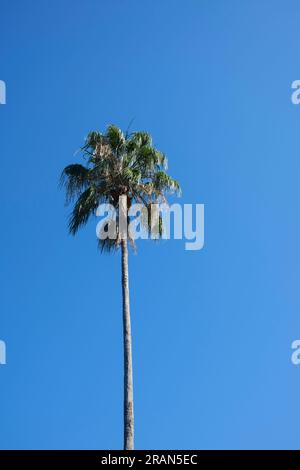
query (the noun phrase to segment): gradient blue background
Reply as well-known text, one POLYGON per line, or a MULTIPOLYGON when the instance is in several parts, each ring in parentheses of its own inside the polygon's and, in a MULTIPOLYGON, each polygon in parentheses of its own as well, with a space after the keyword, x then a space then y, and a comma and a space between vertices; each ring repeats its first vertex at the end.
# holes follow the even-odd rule
POLYGON ((300 338, 300 209, 300 107, 291 104, 291 81, 300 78, 299 1, 268 0, 107 1, 85 0, 0 0, 0 78, 7 83, 7 105, 0 106, 1 198, 1 291, 0 337, 7 343, 7 366, 0 366, 0 445, 1 449, 58 448, 120 448, 122 444, 122 355, 120 255, 102 256, 96 251, 95 220, 75 238, 68 237, 63 194, 58 190, 58 179, 63 166, 79 159, 74 154, 90 129, 104 129, 111 121, 125 128, 133 117, 132 129, 145 129, 153 133, 155 144, 169 155, 170 173, 181 181, 183 192, 182 202, 205 203, 205 248, 198 252, 185 252, 183 242, 139 243, 139 254, 130 258, 131 291, 134 341, 136 448, 152 449, 300 448, 299 429, 300 366, 291 365, 291 341, 300 338))

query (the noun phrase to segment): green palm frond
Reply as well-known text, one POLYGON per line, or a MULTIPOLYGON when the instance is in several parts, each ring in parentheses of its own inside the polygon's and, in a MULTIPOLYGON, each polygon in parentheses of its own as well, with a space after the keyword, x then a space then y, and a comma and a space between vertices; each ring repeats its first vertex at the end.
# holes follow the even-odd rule
POLYGON ((91 131, 88 135, 86 139, 85 145, 81 148, 84 150, 88 149, 95 150, 97 146, 101 143, 103 139, 102 134, 97 131, 91 131))
POLYGON ((105 252, 109 253, 117 250, 120 246, 119 240, 117 239, 112 239, 108 238, 102 239, 98 238, 98 248, 99 248, 101 252, 105 252))
POLYGON ((107 129, 106 134, 107 139, 109 144, 112 149, 112 150, 117 151, 125 144, 125 138, 123 133, 119 128, 114 125, 110 125, 107 129))
POLYGON ((69 222, 69 230, 71 234, 75 235, 79 228, 87 223, 88 220, 91 215, 94 214, 99 204, 99 198, 96 191, 94 187, 90 187, 81 194, 76 202, 70 217, 69 222))
POLYGON ((64 168, 63 172, 62 172, 60 180, 60 184, 65 188, 66 194, 66 202, 68 203, 74 198, 79 195, 81 191, 87 187, 89 183, 88 173, 88 169, 80 164, 71 164, 64 168))
POLYGON ((154 210, 153 212, 153 207, 151 203, 145 205, 144 210, 141 217, 142 223, 144 228, 147 230, 148 234, 154 238, 161 238, 163 234, 163 219, 161 213, 157 212, 157 214, 156 215, 154 210))
POLYGON ((159 171, 155 173, 153 180, 153 185, 154 189, 160 192, 163 192, 176 193, 180 194, 180 186, 177 180, 174 179, 168 175, 163 171, 159 171))

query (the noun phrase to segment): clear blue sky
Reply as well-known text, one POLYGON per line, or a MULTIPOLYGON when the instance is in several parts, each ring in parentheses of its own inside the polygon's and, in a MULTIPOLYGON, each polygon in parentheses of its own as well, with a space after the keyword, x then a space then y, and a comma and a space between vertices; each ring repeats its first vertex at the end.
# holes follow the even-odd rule
POLYGON ((111 121, 125 128, 134 117, 133 129, 145 129, 152 133, 156 145, 168 154, 170 173, 182 182, 184 202, 206 204, 205 248, 198 252, 186 252, 183 242, 140 243, 138 255, 129 257, 134 341, 136 448, 161 449, 300 448, 299 421, 300 366, 290 364, 291 342, 300 338, 300 213, 300 106, 291 105, 291 81, 300 79, 299 28, 300 4, 295 0, 189 0, 185 1, 1 0, 0 77, 7 85, 7 104, 0 107, 1 197, 1 293, 0 336, 7 344, 7 366, 0 366, 0 448, 120 448, 122 444, 122 362, 120 256, 102 256, 97 252, 94 221, 74 239, 67 234, 66 219, 69 212, 57 184, 62 168, 79 157, 73 155, 90 129, 104 129, 111 121))

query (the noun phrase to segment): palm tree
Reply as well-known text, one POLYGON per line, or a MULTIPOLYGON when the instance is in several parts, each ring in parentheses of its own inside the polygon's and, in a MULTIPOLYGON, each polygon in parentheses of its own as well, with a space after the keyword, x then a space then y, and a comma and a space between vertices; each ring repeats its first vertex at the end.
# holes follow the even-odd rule
MULTIPOLYGON (((157 237, 162 236, 163 231, 161 215, 151 223, 151 206, 155 203, 166 202, 166 193, 171 192, 175 193, 181 191, 178 182, 166 174, 166 156, 153 146, 151 136, 145 132, 124 133, 114 125, 110 125, 104 133, 94 131, 89 133, 81 150, 86 164, 72 164, 65 167, 62 173, 61 182, 66 191, 66 203, 75 202, 69 220, 69 232, 74 236, 79 228, 85 225, 91 216, 95 214, 100 203, 110 203, 116 210, 120 210, 120 201, 125 199, 126 203, 127 218, 131 206, 135 203, 143 204, 148 215, 146 224, 149 231, 156 231, 157 237)), ((102 237, 98 241, 101 251, 113 251, 121 248, 123 312, 124 374, 124 450, 134 450, 134 419, 133 396, 132 345, 129 292, 128 259, 128 240, 134 247, 134 242, 127 228, 125 234, 121 232, 117 217, 116 222, 116 238, 102 237)), ((102 229, 102 234, 108 229, 108 222, 102 229)))

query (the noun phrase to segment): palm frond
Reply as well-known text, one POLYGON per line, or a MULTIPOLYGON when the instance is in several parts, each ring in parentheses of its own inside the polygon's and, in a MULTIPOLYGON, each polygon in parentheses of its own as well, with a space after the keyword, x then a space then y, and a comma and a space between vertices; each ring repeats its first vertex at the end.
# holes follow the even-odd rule
POLYGON ((74 207, 69 220, 69 232, 74 236, 80 227, 86 224, 92 214, 94 214, 99 204, 99 197, 94 187, 88 187, 79 197, 74 207))
POLYGON ((125 138, 123 133, 119 128, 114 125, 110 125, 107 129, 106 134, 107 139, 110 146, 114 151, 118 151, 125 143, 125 138))
POLYGON ((167 192, 180 194, 181 190, 180 186, 177 180, 176 180, 171 177, 166 173, 163 171, 159 171, 155 173, 153 180, 153 188, 160 192, 167 192))
POLYGON ((105 252, 110 253, 114 251, 117 251, 120 247, 120 243, 118 243, 118 241, 114 239, 108 239, 110 238, 102 239, 98 238, 98 248, 100 249, 101 253, 105 252))
POLYGON ((152 139, 150 134, 144 131, 137 131, 139 132, 134 132, 132 135, 131 141, 135 143, 135 145, 140 146, 138 147, 147 146, 152 146, 152 139))
POLYGON ((60 183, 65 189, 66 193, 66 202, 67 204, 74 198, 79 195, 81 191, 87 187, 89 180, 88 176, 89 172, 88 169, 80 164, 71 164, 66 166, 61 174, 60 183))
POLYGON ((158 239, 162 237, 163 233, 163 219, 161 213, 158 211, 157 204, 149 203, 145 205, 140 217, 140 220, 143 228, 147 231, 149 236, 158 239))
POLYGON ((82 150, 86 150, 88 149, 95 150, 96 148, 103 139, 103 137, 101 133, 97 131, 91 131, 88 135, 85 142, 84 147, 83 145, 82 150))

